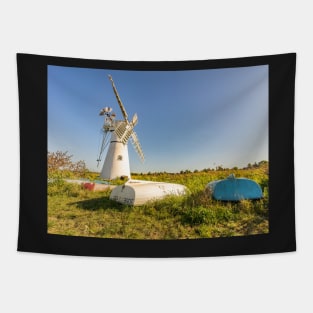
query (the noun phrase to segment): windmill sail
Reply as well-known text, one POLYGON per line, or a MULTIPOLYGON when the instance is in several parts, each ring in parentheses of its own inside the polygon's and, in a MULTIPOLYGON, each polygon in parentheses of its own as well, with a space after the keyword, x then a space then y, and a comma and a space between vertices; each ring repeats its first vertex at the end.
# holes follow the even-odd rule
POLYGON ((115 129, 115 132, 121 141, 122 141, 125 145, 126 141, 124 143, 123 137, 126 131, 127 123, 122 121, 120 122, 119 122, 115 129))
POLYGON ((113 90, 115 94, 116 98, 121 110, 124 117, 125 121, 128 121, 128 116, 124 106, 120 98, 114 83, 112 78, 110 74, 109 77, 109 78, 112 84, 113 90))
POLYGON ((134 131, 134 127, 136 126, 138 122, 138 118, 137 114, 134 114, 134 115, 131 122, 128 121, 128 115, 124 106, 120 98, 111 75, 109 75, 109 78, 112 84, 113 90, 115 94, 118 103, 125 120, 125 122, 119 122, 115 128, 115 132, 118 137, 123 143, 124 144, 126 144, 130 138, 133 145, 141 160, 142 161, 144 161, 144 155, 140 144, 137 135, 134 131))
POLYGON ((136 133, 137 132, 133 131, 130 137, 131 139, 131 141, 134 147, 142 162, 144 161, 144 155, 140 144, 136 133))
POLYGON ((126 144, 130 137, 133 131, 134 126, 132 124, 128 124, 124 122, 121 122, 120 125, 117 126, 115 130, 115 132, 121 141, 125 144, 126 144))

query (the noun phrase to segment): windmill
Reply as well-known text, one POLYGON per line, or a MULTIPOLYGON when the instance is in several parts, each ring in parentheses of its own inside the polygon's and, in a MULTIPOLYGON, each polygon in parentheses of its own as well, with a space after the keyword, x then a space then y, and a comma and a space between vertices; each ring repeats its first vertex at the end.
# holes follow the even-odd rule
POLYGON ((109 180, 121 177, 126 177, 130 178, 130 171, 128 151, 128 146, 127 146, 129 139, 132 143, 134 148, 142 162, 144 161, 144 155, 136 133, 134 129, 138 122, 138 115, 135 113, 131 121, 128 120, 128 115, 116 89, 115 85, 111 76, 109 75, 113 90, 122 113, 124 120, 115 120, 116 116, 111 107, 106 107, 101 110, 99 114, 100 116, 104 116, 104 123, 102 128, 103 132, 103 136, 98 159, 98 166, 101 161, 103 154, 107 146, 109 146, 104 162, 100 177, 109 180))

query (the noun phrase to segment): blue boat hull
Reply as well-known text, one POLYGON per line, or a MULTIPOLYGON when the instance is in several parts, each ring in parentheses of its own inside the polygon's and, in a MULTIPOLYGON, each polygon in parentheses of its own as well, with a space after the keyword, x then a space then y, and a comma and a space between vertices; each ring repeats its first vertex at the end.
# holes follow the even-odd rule
POLYGON ((207 185, 206 189, 211 193, 213 198, 217 200, 230 201, 238 201, 246 199, 258 199, 262 198, 262 191, 260 186, 254 181, 249 179, 243 178, 228 178, 226 179, 212 182, 207 185))

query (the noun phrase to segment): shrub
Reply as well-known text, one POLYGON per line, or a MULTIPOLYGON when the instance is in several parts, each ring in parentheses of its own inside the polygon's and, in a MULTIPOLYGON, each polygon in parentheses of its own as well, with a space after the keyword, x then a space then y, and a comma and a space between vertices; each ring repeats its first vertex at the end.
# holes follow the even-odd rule
POLYGON ((48 178, 71 178, 74 176, 85 177, 88 172, 85 162, 81 160, 74 162, 72 160, 73 155, 69 155, 67 151, 64 152, 60 151, 54 152, 48 152, 47 158, 48 174, 48 178))

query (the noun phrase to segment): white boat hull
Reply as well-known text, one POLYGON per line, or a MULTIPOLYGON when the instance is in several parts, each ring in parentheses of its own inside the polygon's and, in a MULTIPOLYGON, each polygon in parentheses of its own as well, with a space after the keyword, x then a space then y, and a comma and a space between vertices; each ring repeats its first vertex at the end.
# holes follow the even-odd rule
POLYGON ((169 195, 175 195, 177 196, 187 194, 188 190, 185 186, 178 184, 159 182, 147 181, 131 180, 123 185, 118 186, 113 189, 110 196, 110 199, 118 202, 123 204, 132 205, 142 205, 150 201, 161 199, 169 195))

